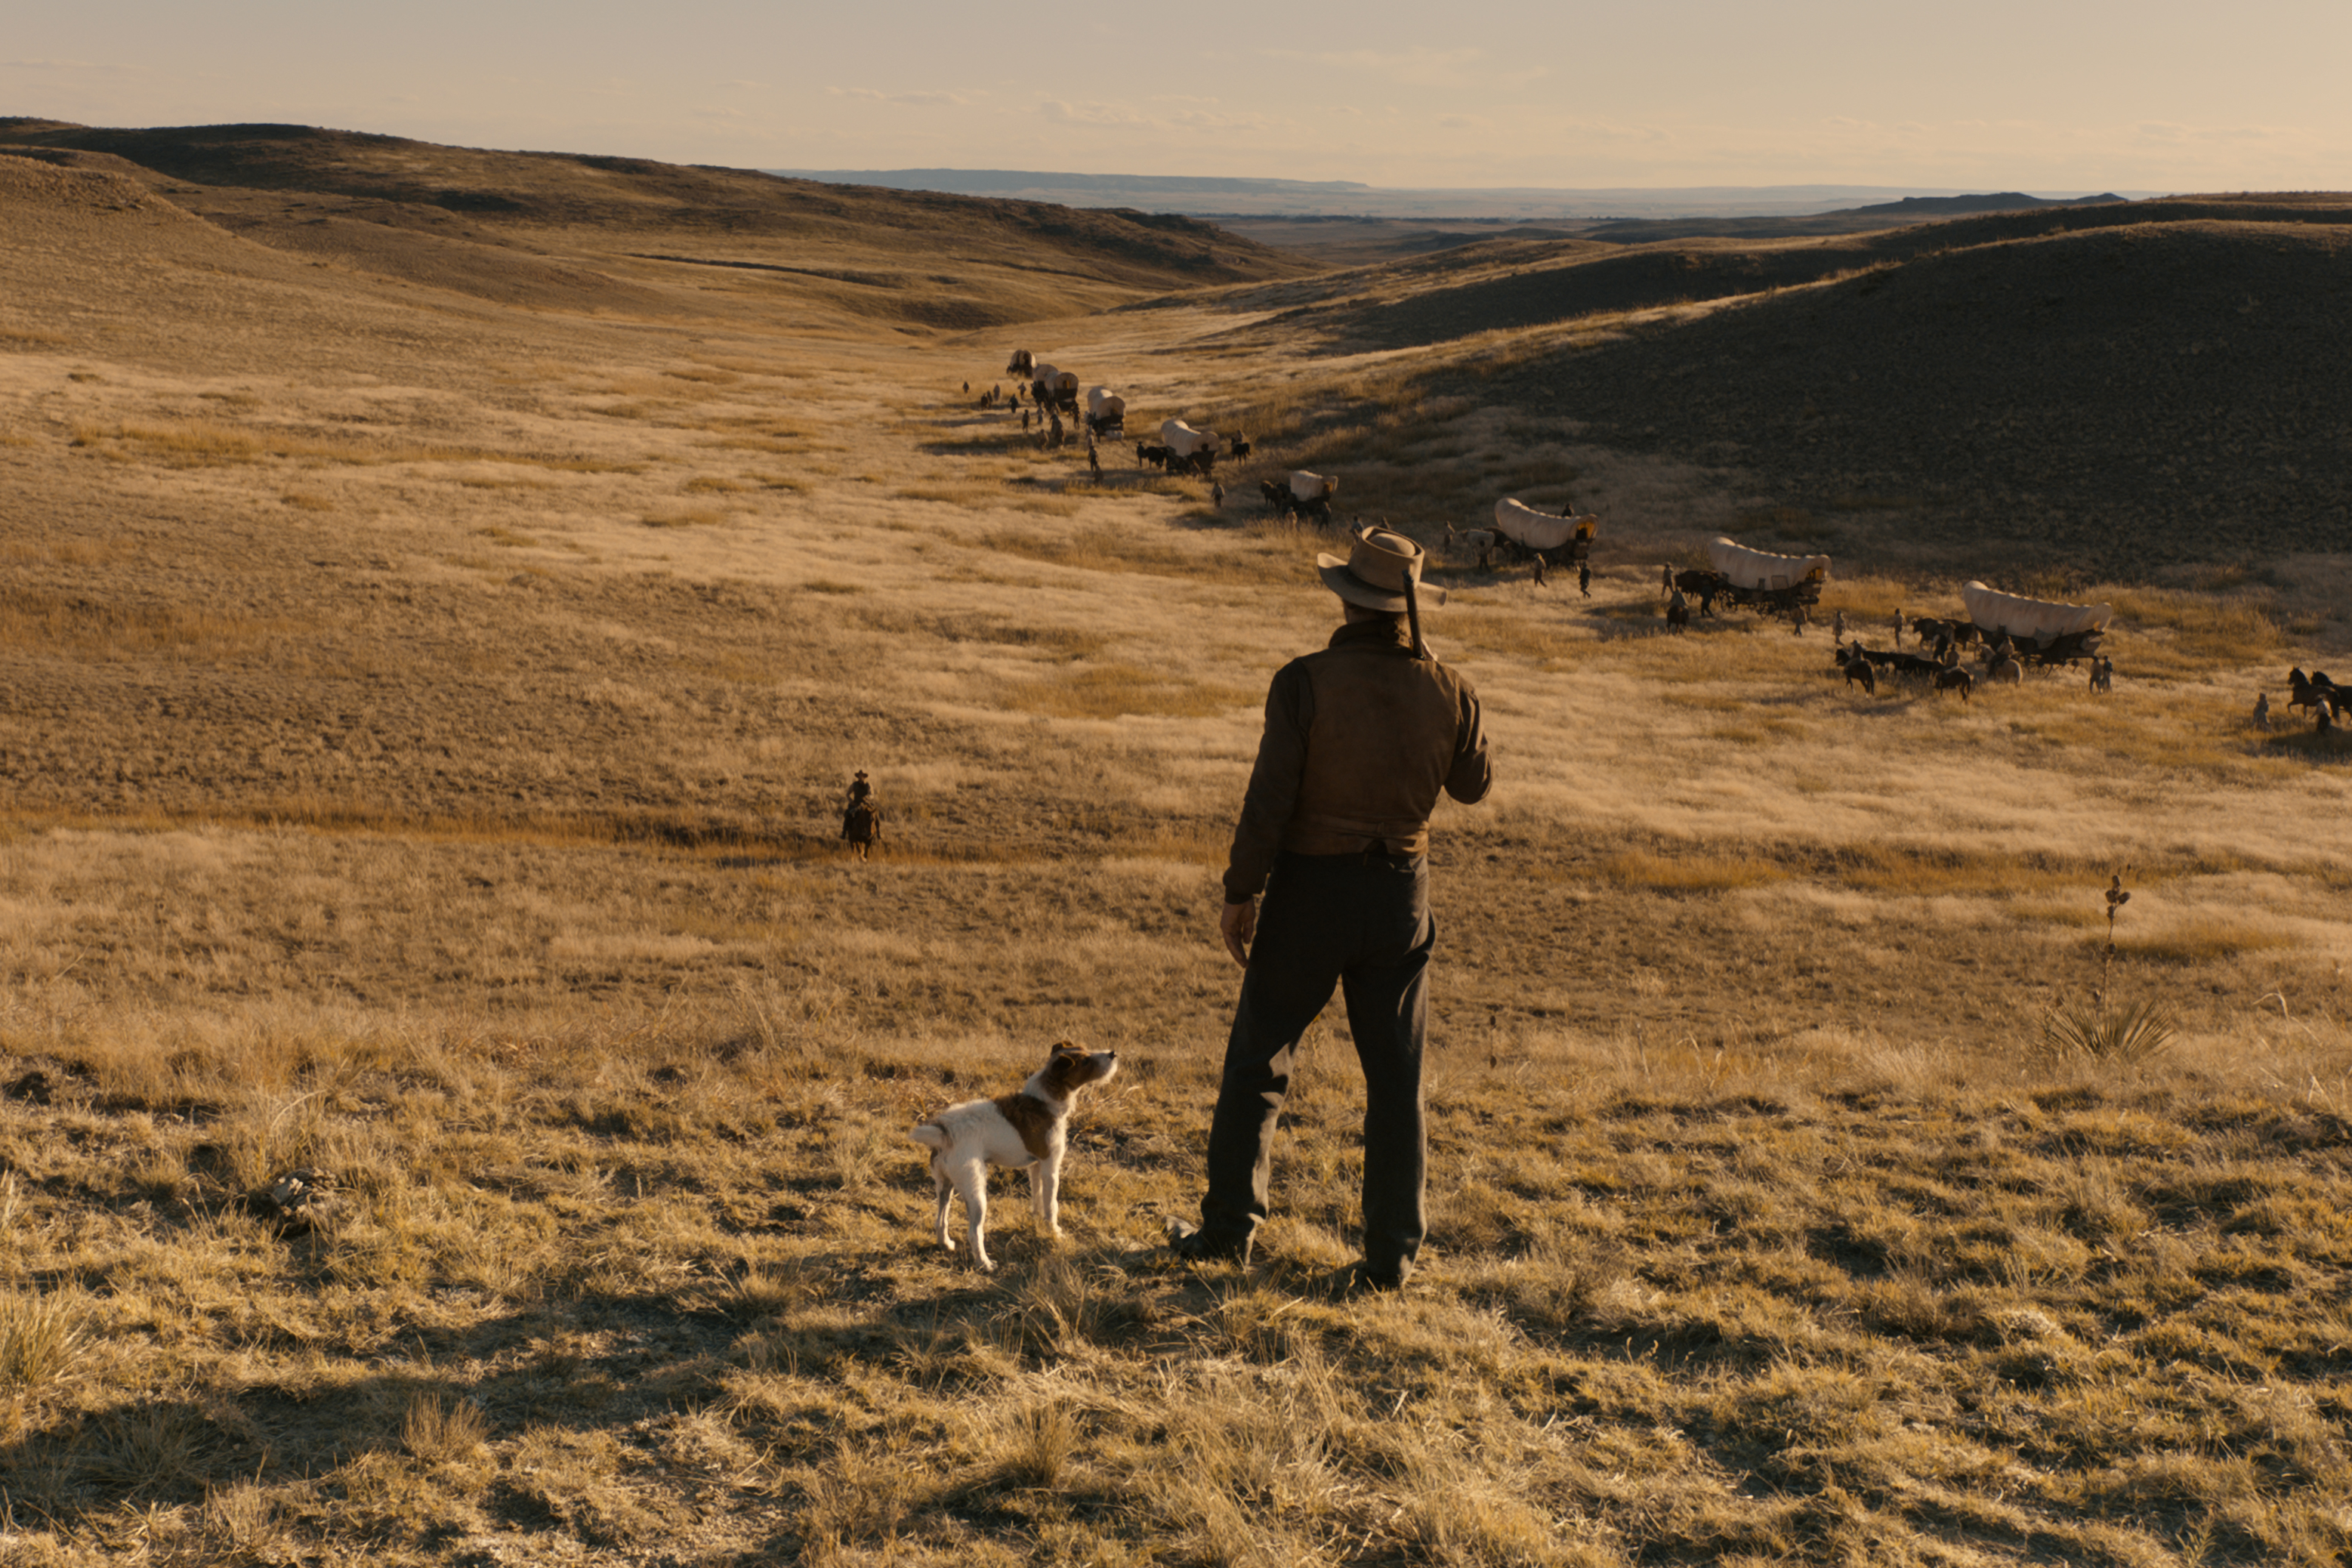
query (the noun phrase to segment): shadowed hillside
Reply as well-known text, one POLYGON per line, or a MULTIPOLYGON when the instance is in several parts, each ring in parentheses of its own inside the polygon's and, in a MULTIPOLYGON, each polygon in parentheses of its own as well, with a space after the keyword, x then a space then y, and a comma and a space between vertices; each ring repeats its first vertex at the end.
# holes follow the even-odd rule
POLYGON ((1829 285, 1725 308, 1692 321, 1652 324, 1595 347, 1533 355, 1487 375, 1455 371, 1431 378, 1440 391, 1472 387, 1536 415, 1579 421, 1589 440, 1739 466, 1781 489, 1791 539, 1842 542, 1841 514, 1909 552, 1960 565, 1992 555, 2126 575, 2179 561, 2253 561, 2290 552, 2345 550, 2352 531, 2352 228, 2200 221, 2079 232, 1932 255, 1829 285))
MULTIPOLYGON (((1213 298, 1223 309, 1276 314, 1253 326, 1269 333, 1304 329, 1336 353, 1433 345, 1487 332, 1544 326, 1586 316, 1705 301, 1818 282, 1843 273, 1958 249, 2109 228, 2200 221, 2337 226, 2352 224, 2352 198, 2212 197, 1982 214, 1854 234, 1755 241, 1702 237, 1629 247, 1590 234, 1560 240, 1518 237, 1451 247, 1436 254, 1300 279, 1225 289, 1213 298)), ((1151 300, 1128 308, 1146 310, 1173 301, 1151 300)))
MULTIPOLYGON (((1983 215, 1853 237, 1754 246, 1718 241, 1621 247, 1591 240, 1495 242, 1386 266, 1217 291, 1208 299, 1245 320, 1213 335, 1219 343, 1331 356, 1407 352, 1420 394, 1508 408, 1522 430, 1712 469, 1726 486, 1769 492, 1749 521, 1765 545, 1823 547, 1972 573, 1991 560, 2086 576, 2135 576, 2199 561, 2247 563, 2352 546, 2352 198, 2311 195, 2201 198, 1983 215)), ((1361 457, 1344 448, 1306 459, 1345 465, 1361 457)), ((1359 487, 1365 507, 1409 504, 1359 487)))

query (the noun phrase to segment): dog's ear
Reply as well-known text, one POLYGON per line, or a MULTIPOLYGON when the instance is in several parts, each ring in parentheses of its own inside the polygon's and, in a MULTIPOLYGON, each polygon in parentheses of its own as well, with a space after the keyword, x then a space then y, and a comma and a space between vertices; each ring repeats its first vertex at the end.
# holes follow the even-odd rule
POLYGON ((1088 1058, 1085 1051, 1069 1040, 1056 1042, 1048 1058, 1045 1071, 1048 1081, 1059 1087, 1066 1088, 1078 1079, 1088 1058))

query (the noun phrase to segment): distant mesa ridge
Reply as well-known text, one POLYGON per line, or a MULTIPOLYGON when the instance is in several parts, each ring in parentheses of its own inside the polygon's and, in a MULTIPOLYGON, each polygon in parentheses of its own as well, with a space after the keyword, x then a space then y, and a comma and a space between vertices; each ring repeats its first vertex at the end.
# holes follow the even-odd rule
POLYGON ((814 171, 772 169, 764 173, 827 183, 872 184, 887 188, 931 190, 948 194, 999 194, 1031 189, 1096 190, 1110 193, 1148 191, 1175 194, 1241 192, 1291 193, 1361 193, 1375 188, 1358 182, 1157 175, 1100 174, 1033 171, 919 168, 880 171, 814 171))
POLYGON ((2074 198, 2038 197, 2019 193, 1981 195, 1907 187, 1822 184, 1757 186, 1391 188, 1348 181, 1091 174, 1026 170, 910 168, 888 170, 767 170, 771 174, 832 184, 1056 202, 1079 206, 1128 206, 1208 216, 1346 216, 1519 220, 1611 218, 1653 220, 1689 217, 1794 217, 1832 214, 1917 218, 2123 200, 2114 193, 2074 198))
POLYGON ((2012 192, 1980 195, 1937 196, 1908 196, 1894 202, 1864 205, 1847 210, 1856 215, 1881 215, 1906 219, 2067 206, 2083 206, 2118 204, 2127 199, 2113 192, 2076 198, 2042 198, 2012 192))

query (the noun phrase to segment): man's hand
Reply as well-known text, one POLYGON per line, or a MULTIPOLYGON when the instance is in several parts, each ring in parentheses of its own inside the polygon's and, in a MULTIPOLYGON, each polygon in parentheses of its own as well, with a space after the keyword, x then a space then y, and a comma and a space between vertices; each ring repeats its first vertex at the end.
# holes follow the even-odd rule
POLYGON ((1257 913, 1257 900, 1253 898, 1240 902, 1227 902, 1223 907, 1219 926, 1224 944, 1237 963, 1246 968, 1249 946, 1254 938, 1257 913))

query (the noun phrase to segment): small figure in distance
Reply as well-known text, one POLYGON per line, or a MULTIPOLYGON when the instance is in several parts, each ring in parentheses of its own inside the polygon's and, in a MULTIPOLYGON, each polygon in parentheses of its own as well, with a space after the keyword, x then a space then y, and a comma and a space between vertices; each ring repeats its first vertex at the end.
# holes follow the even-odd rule
POLYGON ((1211 492, 1213 510, 1222 510, 1226 491, 1221 482, 1213 481, 1211 492))
POLYGON ((1903 635, 1906 624, 1903 610, 1898 606, 1893 616, 1893 635, 1894 646, 1899 649, 1902 646, 1903 635))
POLYGON ((1579 562, 1579 589, 1582 596, 1591 597, 1591 570, 1588 562, 1579 562))
POLYGON ((857 860, 867 860, 872 848, 879 844, 881 837, 881 810, 866 770, 857 770, 845 795, 841 836, 857 860))
POLYGON ((1547 567, 1547 560, 1544 554, 1538 552, 1534 556, 1534 585, 1539 588, 1547 585, 1548 577, 1547 567))
POLYGON ((2094 693, 2107 694, 2112 692, 2113 671, 2112 660, 2103 656, 2094 656, 2089 677, 2089 689, 2094 693))
POLYGON ((2259 692, 2253 711, 2253 721, 2259 727, 2265 730, 2271 729, 2270 705, 2266 692, 2259 692))
POLYGON ((1022 410, 1021 420, 1021 427, 1024 433, 1031 429, 1031 417, 1030 411, 1024 406, 1022 410))
POLYGON ((962 383, 962 393, 967 395, 971 393, 971 384, 967 380, 962 383))
POLYGON ((1670 563, 1662 565, 1662 588, 1671 595, 1677 592, 1673 567, 1670 563))
POLYGON ((1844 610, 1841 608, 1835 612, 1833 626, 1833 641, 1843 645, 1846 640, 1846 618, 1844 610))
POLYGON ((1801 603, 1793 607, 1790 616, 1792 627, 1792 635, 1802 636, 1808 621, 1808 614, 1806 608, 1801 603))
POLYGON ((1678 587, 1673 591, 1666 611, 1666 617, 1670 634, 1680 635, 1685 631, 1690 620, 1690 613, 1687 603, 1678 587))

